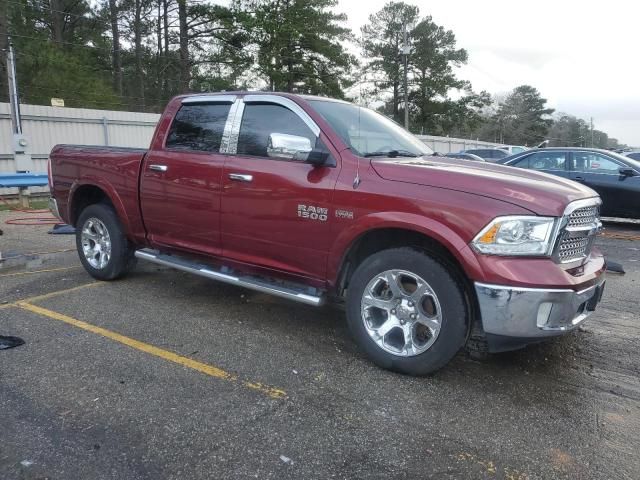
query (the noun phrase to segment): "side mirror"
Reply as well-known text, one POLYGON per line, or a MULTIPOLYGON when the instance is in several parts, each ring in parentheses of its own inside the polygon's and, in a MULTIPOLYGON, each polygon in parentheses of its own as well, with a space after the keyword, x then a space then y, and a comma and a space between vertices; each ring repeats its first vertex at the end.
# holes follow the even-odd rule
POLYGON ((267 148, 267 153, 269 157, 303 161, 311 164, 315 166, 321 166, 325 164, 329 157, 329 153, 319 150, 313 149, 311 142, 307 137, 278 133, 271 133, 269 137, 269 142, 267 148))
POLYGON ((312 150, 311 141, 305 137, 279 133, 271 133, 269 137, 269 142, 267 148, 267 153, 269 157, 276 158, 280 158, 296 160, 306 160, 307 157, 312 150))
POLYGON ((621 167, 619 170, 620 175, 626 177, 631 177, 636 175, 635 171, 631 168, 627 167, 621 167))

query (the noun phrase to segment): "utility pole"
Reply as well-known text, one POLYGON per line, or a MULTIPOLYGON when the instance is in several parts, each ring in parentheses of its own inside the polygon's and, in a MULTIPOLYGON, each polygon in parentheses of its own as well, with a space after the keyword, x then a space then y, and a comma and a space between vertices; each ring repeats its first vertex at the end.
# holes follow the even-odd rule
POLYGON ((593 149, 594 145, 594 130, 593 121, 593 117, 591 117, 590 120, 591 141, 591 146, 593 149))
POLYGON ((15 58, 11 38, 8 39, 7 62, 7 70, 9 93, 10 105, 11 113, 12 133, 20 135, 22 134, 22 129, 19 105, 19 99, 16 78, 15 58))
POLYGON ((404 126, 406 130, 409 130, 409 123, 408 100, 408 56, 410 52, 410 48, 408 44, 407 31, 407 25, 405 21, 403 25, 403 44, 402 53, 404 57, 404 126))
POLYGON ((11 37, 8 38, 7 61, 7 72, 10 106, 10 111, 13 139, 13 148, 16 172, 26 172, 32 170, 32 166, 31 155, 27 153, 28 142, 23 134, 20 110, 20 103, 18 91, 16 68, 15 57, 11 37))

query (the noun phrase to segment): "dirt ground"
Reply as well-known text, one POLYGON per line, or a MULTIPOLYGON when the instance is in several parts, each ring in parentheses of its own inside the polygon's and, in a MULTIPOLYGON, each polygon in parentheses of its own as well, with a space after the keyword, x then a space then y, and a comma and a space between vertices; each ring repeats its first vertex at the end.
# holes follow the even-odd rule
POLYGON ((366 359, 349 337, 343 312, 333 307, 315 309, 141 262, 128 278, 112 283, 95 282, 79 265, 72 236, 48 236, 48 226, 24 227, 3 225, 13 214, 0 211, 0 252, 6 260, 0 265, 0 335, 17 335, 27 342, 21 347, 0 351, 0 478, 5 479, 369 478, 640 479, 640 315, 638 307, 640 276, 640 227, 609 224, 598 243, 609 259, 623 264, 627 274, 609 274, 603 303, 578 331, 555 340, 477 362, 461 352, 446 368, 431 377, 413 378, 382 371, 366 359))

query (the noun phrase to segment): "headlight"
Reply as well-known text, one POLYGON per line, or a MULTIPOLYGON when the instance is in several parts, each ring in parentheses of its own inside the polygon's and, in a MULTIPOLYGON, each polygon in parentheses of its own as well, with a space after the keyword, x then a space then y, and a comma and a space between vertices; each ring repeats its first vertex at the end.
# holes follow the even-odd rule
POLYGON ((503 255, 543 256, 550 255, 553 247, 552 240, 556 219, 551 217, 506 216, 495 219, 478 234, 472 243, 476 250, 484 254, 503 255))

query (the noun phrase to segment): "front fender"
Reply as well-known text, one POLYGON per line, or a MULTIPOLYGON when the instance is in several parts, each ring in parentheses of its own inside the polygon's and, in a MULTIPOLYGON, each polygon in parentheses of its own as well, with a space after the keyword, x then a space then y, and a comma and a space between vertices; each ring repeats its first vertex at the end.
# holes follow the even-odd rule
POLYGON ((417 232, 442 244, 458 261, 469 278, 475 278, 481 275, 481 267, 472 251, 467 246, 467 242, 456 232, 442 222, 417 214, 401 212, 377 212, 360 217, 356 222, 341 230, 330 250, 328 262, 327 277, 333 286, 337 284, 341 266, 352 245, 365 234, 375 230, 392 228, 401 229, 417 232))

